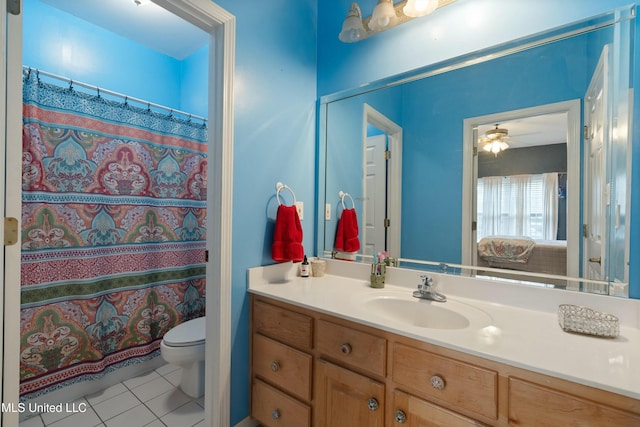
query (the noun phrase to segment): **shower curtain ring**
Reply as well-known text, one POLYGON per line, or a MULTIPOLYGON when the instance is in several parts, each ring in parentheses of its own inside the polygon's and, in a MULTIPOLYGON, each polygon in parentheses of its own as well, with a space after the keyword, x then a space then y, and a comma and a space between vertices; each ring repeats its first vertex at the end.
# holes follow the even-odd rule
POLYGON ((96 87, 97 91, 97 95, 99 99, 101 97, 100 92, 100 88, 98 87, 96 87))

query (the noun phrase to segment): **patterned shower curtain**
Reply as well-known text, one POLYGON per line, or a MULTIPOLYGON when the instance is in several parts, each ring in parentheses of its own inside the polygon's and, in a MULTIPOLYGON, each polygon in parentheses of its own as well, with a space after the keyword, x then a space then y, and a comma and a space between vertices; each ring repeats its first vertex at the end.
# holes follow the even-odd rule
POLYGON ((24 397, 33 397, 75 382, 94 379, 120 367, 159 356, 159 347, 163 334, 178 323, 205 315, 206 126, 104 98, 75 90, 72 86, 61 87, 40 81, 35 72, 28 72, 23 81, 23 127, 22 220, 20 394, 24 397))

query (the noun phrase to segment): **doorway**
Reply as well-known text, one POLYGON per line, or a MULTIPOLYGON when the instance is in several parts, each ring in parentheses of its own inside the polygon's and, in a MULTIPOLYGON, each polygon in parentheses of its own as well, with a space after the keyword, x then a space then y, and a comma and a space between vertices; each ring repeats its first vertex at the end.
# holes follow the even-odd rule
POLYGON ((581 109, 580 100, 567 101, 466 119, 464 121, 463 183, 462 254, 462 265, 478 265, 477 236, 477 210, 478 196, 476 190, 478 186, 478 146, 479 128, 536 117, 542 117, 552 115, 562 115, 565 126, 567 158, 566 170, 567 182, 565 192, 566 196, 566 251, 567 255, 566 274, 571 277, 578 277, 579 272, 580 234, 579 230, 580 210, 580 113, 581 109))
POLYGON ((402 128, 387 117, 369 105, 365 103, 363 118, 363 166, 363 184, 362 194, 365 199, 363 205, 363 248, 364 254, 374 256, 382 247, 391 257, 400 258, 401 238, 402 162, 402 128), (368 133, 370 128, 375 128, 377 135, 373 136, 368 133))
MULTIPOLYGON (((210 34, 208 70, 211 76, 208 93, 209 115, 208 155, 210 160, 207 190, 208 230, 207 251, 218 255, 210 258, 207 264, 207 294, 206 309, 208 314, 206 377, 211 380, 205 385, 205 410, 207 425, 229 425, 229 400, 230 343, 231 249, 233 130, 233 84, 235 41, 235 17, 209 0, 154 0, 155 3, 210 34)), ((19 269, 5 267, 20 264, 20 245, 19 240, 5 244, 2 268, 4 285, 2 329, 3 335, 2 402, 18 402, 18 352, 19 332, 15 326, 19 323, 20 289, 19 269)), ((1 188, 5 218, 20 218, 21 145, 7 142, 22 140, 21 108, 7 108, 1 120, 0 127, 4 136, 0 153, 7 153, 0 163, 1 188)), ((3 1, 1 10, 6 17, 0 25, 0 42, 6 49, 6 66, 1 69, 2 76, 0 88, 7 105, 21 105, 22 49, 22 19, 19 8, 10 7, 3 1)), ((18 412, 3 412, 0 425, 18 425, 18 412)))

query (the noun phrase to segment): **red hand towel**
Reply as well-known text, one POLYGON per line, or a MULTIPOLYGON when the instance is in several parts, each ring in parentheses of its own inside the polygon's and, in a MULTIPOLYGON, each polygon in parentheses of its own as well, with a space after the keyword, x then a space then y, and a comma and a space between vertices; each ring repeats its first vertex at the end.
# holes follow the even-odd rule
POLYGON ((304 250, 302 244, 303 233, 296 207, 292 206, 279 205, 277 212, 272 248, 272 260, 279 262, 285 262, 290 261, 299 262, 303 260, 304 256, 304 250))
POLYGON ((358 236, 358 222, 355 209, 344 209, 341 214, 337 229, 335 244, 334 246, 337 250, 345 252, 357 252, 360 248, 360 244, 358 236))

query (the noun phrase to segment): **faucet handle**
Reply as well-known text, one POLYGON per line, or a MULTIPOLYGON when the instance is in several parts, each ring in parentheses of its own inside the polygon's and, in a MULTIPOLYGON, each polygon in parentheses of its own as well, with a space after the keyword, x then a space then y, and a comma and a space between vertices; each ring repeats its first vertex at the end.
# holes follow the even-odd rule
POLYGON ((433 278, 427 275, 421 275, 420 277, 422 281, 422 284, 418 286, 420 287, 424 287, 426 288, 432 285, 433 281, 433 278))

